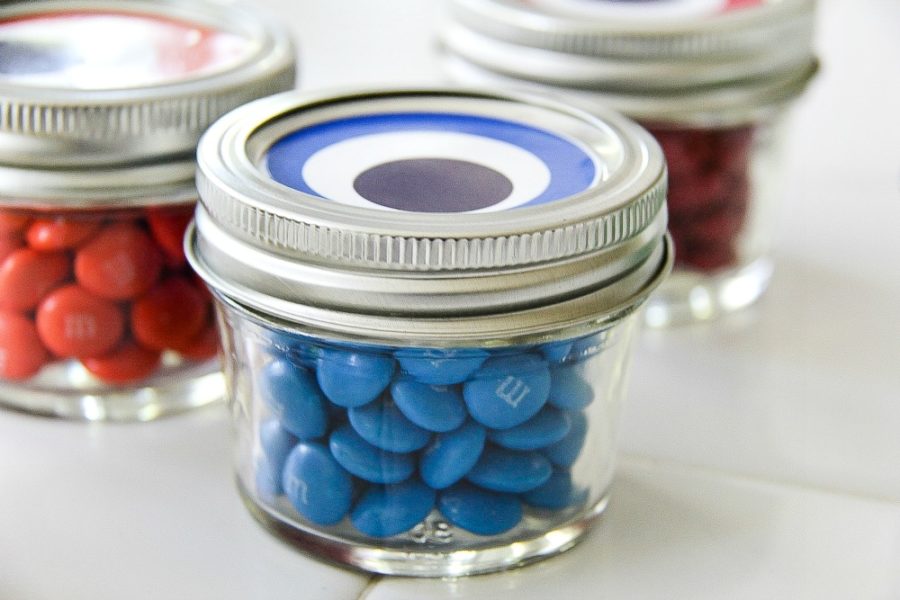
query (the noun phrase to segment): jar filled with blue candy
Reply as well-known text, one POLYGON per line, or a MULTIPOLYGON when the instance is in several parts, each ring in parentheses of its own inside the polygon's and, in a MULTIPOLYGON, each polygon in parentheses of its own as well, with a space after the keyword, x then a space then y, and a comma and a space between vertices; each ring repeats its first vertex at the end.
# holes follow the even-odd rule
POLYGON ((372 572, 424 576, 470 575, 521 565, 572 548, 606 508, 614 469, 618 415, 626 386, 630 345, 640 307, 671 269, 672 253, 666 234, 666 168, 659 145, 640 127, 615 113, 588 114, 539 97, 460 90, 422 89, 348 92, 334 95, 292 92, 254 102, 225 115, 205 136, 198 151, 200 203, 186 241, 188 259, 213 292, 217 306, 229 396, 236 427, 238 488, 253 516, 270 531, 317 557, 372 572))

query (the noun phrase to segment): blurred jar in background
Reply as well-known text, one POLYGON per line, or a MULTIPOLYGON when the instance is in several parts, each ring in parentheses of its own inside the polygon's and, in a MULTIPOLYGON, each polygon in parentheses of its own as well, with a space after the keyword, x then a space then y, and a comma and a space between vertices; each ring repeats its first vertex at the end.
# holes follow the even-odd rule
POLYGON ((145 420, 219 399, 224 392, 216 358, 218 343, 211 297, 185 260, 182 239, 196 202, 194 150, 202 131, 221 114, 245 101, 293 87, 295 52, 284 30, 246 11, 198 2, 117 1, 11 2, 0 7, 0 405, 40 414, 96 420, 145 420))
POLYGON ((676 266, 673 274, 649 302, 645 314, 648 325, 659 326, 710 319, 752 304, 765 290, 772 274, 771 245, 775 209, 781 201, 782 147, 786 109, 801 94, 818 68, 812 46, 813 0, 531 0, 452 0, 452 21, 443 32, 443 64, 455 82, 485 86, 527 87, 558 95, 585 108, 610 106, 638 120, 656 136, 666 155, 669 171, 669 229, 676 247, 676 266))

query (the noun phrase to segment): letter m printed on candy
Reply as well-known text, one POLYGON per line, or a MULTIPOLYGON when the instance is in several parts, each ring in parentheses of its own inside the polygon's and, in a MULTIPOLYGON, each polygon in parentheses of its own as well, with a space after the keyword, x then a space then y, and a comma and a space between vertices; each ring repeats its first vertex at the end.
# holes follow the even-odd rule
POLYGON ((511 407, 516 408, 526 396, 530 393, 531 389, 525 382, 518 378, 513 376, 507 376, 498 386, 495 391, 496 395, 511 407))

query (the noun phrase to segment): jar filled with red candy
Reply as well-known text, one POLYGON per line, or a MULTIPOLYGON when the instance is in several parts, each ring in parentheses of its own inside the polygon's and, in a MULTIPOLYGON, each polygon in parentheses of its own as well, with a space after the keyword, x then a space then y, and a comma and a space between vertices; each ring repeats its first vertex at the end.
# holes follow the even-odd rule
POLYGON ((203 130, 221 114, 249 100, 293 87, 294 50, 284 30, 238 8, 210 4, 120 0, 104 2, 72 1, 5 2, 0 11, 0 405, 39 414, 96 420, 144 420, 218 400, 223 395, 214 312, 208 291, 186 263, 182 241, 196 201, 194 148, 203 130))
POLYGON ((509 86, 543 90, 586 108, 609 106, 639 121, 654 134, 664 150, 669 170, 669 230, 676 247, 676 270, 649 302, 645 314, 648 325, 659 326, 712 319, 750 305, 764 293, 772 273, 770 248, 774 211, 782 201, 779 177, 783 164, 778 152, 784 135, 786 108, 803 92, 818 68, 812 46, 814 0, 452 0, 452 19, 442 34, 444 67, 455 81, 486 86, 509 86))

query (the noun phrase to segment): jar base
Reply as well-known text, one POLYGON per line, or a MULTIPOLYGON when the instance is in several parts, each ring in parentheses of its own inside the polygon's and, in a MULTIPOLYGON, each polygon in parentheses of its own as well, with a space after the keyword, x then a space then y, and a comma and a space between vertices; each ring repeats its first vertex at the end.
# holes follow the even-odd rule
POLYGON ((744 266, 714 274, 704 274, 696 271, 675 269, 671 275, 649 299, 644 310, 644 324, 652 329, 712 320, 743 309, 757 301, 767 288, 774 268, 770 259, 761 258, 744 266))
POLYGON ((76 420, 125 422, 146 421, 200 407, 223 399, 225 395, 224 379, 216 362, 205 363, 161 373, 138 385, 120 388, 98 386, 78 381, 84 377, 83 370, 72 360, 70 365, 63 363, 52 367, 56 371, 48 374, 42 373, 37 379, 26 382, 0 382, 0 407, 36 415, 76 420))
MULTIPOLYGON (((395 576, 428 577, 453 577, 483 574, 521 566, 554 556, 572 548, 589 530, 608 505, 609 497, 608 493, 590 508, 579 511, 576 516, 532 537, 503 539, 497 544, 486 543, 476 547, 442 550, 439 544, 431 545, 423 542, 423 551, 410 550, 408 545, 392 548, 387 543, 381 547, 357 543, 288 521, 276 512, 258 503, 238 477, 237 486, 245 505, 254 518, 275 536, 317 559, 340 566, 371 573, 395 576)), ((425 521, 432 521, 434 514, 425 521)))

